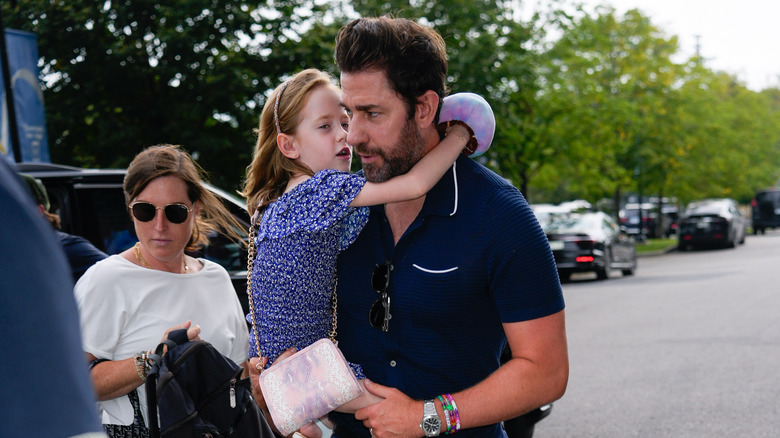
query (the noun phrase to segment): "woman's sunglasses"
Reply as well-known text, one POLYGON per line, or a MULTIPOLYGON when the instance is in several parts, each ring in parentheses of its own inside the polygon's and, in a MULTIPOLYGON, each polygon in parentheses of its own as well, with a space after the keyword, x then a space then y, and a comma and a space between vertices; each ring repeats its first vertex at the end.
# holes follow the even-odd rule
POLYGON ((369 312, 369 321, 371 326, 387 333, 389 326, 389 321, 392 317, 390 313, 390 299, 388 294, 389 278, 390 272, 393 268, 389 261, 378 265, 372 274, 371 279, 371 283, 374 290, 381 295, 372 305, 369 312))
POLYGON ((157 210, 163 210, 168 221, 173 224, 180 224, 186 221, 189 213, 192 209, 183 204, 177 203, 168 204, 163 207, 158 207, 151 203, 147 202, 135 202, 130 205, 131 212, 134 218, 142 222, 149 222, 155 218, 157 210))

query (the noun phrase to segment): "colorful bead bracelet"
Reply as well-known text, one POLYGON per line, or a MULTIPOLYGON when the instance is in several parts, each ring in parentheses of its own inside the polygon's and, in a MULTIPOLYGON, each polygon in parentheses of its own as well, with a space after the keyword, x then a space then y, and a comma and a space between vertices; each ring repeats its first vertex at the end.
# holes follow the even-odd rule
POLYGON ((448 435, 458 432, 460 429, 460 421, 457 406, 451 394, 442 394, 444 395, 437 396, 442 404, 442 408, 445 414, 445 418, 447 426, 447 429, 444 433, 448 435))

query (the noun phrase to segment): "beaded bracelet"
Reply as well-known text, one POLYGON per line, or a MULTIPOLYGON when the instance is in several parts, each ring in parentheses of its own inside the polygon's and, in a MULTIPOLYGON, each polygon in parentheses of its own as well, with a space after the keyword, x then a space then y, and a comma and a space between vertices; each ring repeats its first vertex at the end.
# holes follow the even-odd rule
POLYGON ((451 394, 444 394, 444 397, 448 400, 448 404, 451 409, 451 414, 452 420, 454 424, 453 429, 451 433, 457 433, 460 429, 460 422, 458 409, 456 404, 451 394))
POLYGON ((135 367, 140 379, 145 382, 148 374, 151 368, 148 359, 150 352, 148 351, 143 351, 137 353, 133 356, 135 367))
POLYGON ((444 434, 450 434, 451 432, 451 425, 450 412, 451 406, 448 406, 448 404, 445 400, 443 396, 440 395, 436 398, 438 398, 441 404, 444 415, 447 428, 444 434), (447 408, 449 407, 450 409, 447 408))

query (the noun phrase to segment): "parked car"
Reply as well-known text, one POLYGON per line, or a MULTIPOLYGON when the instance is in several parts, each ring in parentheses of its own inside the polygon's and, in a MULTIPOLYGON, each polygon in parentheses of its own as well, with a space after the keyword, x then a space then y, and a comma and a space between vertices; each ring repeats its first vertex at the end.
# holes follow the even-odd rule
POLYGON ((725 198, 700 200, 690 203, 687 207, 680 222, 678 248, 683 251, 698 246, 716 246, 733 248, 745 241, 746 227, 746 220, 739 209, 736 200, 725 198))
POLYGON ((654 203, 642 203, 640 208, 640 204, 636 203, 628 203, 624 208, 619 211, 619 215, 620 225, 624 228, 625 232, 636 239, 651 238, 657 237, 656 227, 658 216, 654 203), (641 228, 640 225, 640 213, 641 215, 641 228))
POLYGON ((752 229, 754 234, 764 234, 767 228, 775 228, 780 227, 780 187, 776 187, 758 191, 753 199, 751 203, 752 211, 752 229))
POLYGON ((598 279, 607 279, 613 269, 620 269, 624 275, 634 275, 637 265, 635 243, 617 224, 610 216, 602 212, 558 215, 551 218, 543 227, 546 234, 556 262, 561 280, 566 282, 574 272, 595 272, 598 279))
MULTIPOLYGON (((47 163, 18 163, 18 170, 41 180, 47 189, 53 211, 61 217, 63 231, 84 237, 109 255, 121 252, 133 245, 137 240, 131 220, 126 209, 122 185, 126 171, 119 169, 87 169, 47 163)), ((239 244, 220 234, 210 235, 208 246, 193 256, 206 258, 220 264, 227 270, 245 313, 249 312, 246 290, 247 272, 247 253, 245 245, 239 244)), ((206 184, 207 188, 220 199, 244 228, 238 232, 245 237, 250 221, 244 201, 214 186, 206 184)))
POLYGON ((572 212, 566 207, 558 205, 548 204, 531 204, 530 206, 537 220, 542 227, 553 217, 558 215, 568 214, 572 212))

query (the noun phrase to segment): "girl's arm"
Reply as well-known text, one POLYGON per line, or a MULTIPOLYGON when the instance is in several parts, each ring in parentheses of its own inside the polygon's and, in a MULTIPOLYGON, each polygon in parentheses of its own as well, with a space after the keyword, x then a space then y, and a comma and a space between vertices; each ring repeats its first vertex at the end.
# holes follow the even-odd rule
POLYGON ((351 401, 342 405, 335 409, 336 412, 347 413, 354 414, 356 410, 360 409, 374 403, 384 400, 384 399, 375 395, 370 393, 364 386, 364 380, 360 379, 359 382, 364 394, 351 401))
POLYGON ((381 183, 366 182, 362 189, 349 205, 353 207, 367 206, 398 202, 416 199, 426 194, 442 177, 451 166, 466 146, 472 135, 467 128, 459 124, 451 124, 446 131, 446 137, 435 147, 429 152, 405 174, 390 179, 381 183))

